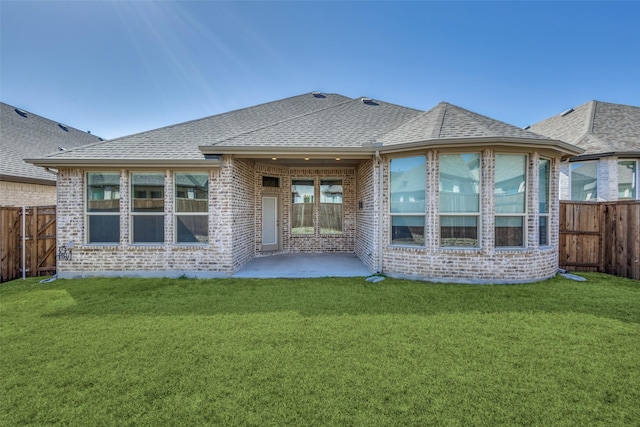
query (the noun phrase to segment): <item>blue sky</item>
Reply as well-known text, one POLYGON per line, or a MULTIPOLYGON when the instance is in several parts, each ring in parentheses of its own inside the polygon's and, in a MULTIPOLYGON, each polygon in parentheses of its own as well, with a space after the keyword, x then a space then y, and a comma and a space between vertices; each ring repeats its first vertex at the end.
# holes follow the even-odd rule
POLYGON ((640 2, 355 2, 65 1, 5 1, 0 1, 0 101, 106 138, 112 138, 313 91, 337 93, 352 97, 365 96, 427 111, 441 100, 522 127, 593 99, 640 106, 640 2))

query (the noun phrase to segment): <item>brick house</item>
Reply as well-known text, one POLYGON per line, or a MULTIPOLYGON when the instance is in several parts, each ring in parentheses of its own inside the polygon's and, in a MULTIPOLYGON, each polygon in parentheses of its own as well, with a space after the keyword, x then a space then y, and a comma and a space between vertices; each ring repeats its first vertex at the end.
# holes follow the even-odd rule
POLYGON ((460 282, 513 283, 541 280, 555 275, 558 263, 558 178, 561 161, 582 151, 576 147, 492 119, 444 102, 425 112, 375 100, 314 92, 58 153, 29 161, 37 165, 59 169, 58 244, 73 245, 73 257, 58 264, 59 277, 114 275, 219 277, 231 276, 253 258, 286 253, 355 253, 370 271, 400 277, 460 282))
POLYGON ((582 154, 572 157, 568 161, 561 164, 560 173, 560 200, 597 201, 640 200, 640 191, 638 191, 638 173, 640 165, 640 107, 594 101, 590 101, 579 106, 530 126, 529 130, 549 137, 563 140, 584 149, 582 154))
POLYGON ((51 153, 76 147, 81 145, 100 141, 99 137, 83 131, 56 122, 4 103, 0 103, 0 182, 0 206, 23 206, 54 205, 56 201, 56 176, 55 171, 38 167, 23 160, 28 157, 42 156, 51 153))

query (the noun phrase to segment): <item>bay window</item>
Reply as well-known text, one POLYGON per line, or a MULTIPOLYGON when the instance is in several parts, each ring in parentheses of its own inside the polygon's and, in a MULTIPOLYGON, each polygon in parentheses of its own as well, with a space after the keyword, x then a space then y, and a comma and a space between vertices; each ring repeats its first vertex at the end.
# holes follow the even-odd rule
POLYGON ((86 177, 86 239, 87 243, 105 244, 115 244, 119 243, 120 237, 120 174, 117 172, 87 172, 86 177))
POLYGON ((426 156, 418 156, 402 158, 395 158, 390 160, 390 205, 391 227, 391 244, 408 245, 418 245, 423 246, 425 241, 426 189, 426 156))
POLYGON ((521 247, 525 246, 524 227, 526 211, 526 177, 527 155, 503 154, 497 154, 495 164, 495 184, 494 189, 495 211, 495 247, 521 247))
POLYGON ((476 153, 467 153, 463 154, 440 154, 439 159, 439 209, 440 247, 479 247, 480 189, 480 155, 476 153))
POLYGON ((160 172, 135 172, 131 174, 131 209, 132 243, 157 244, 164 242, 164 174, 160 172))
POLYGON ((175 188, 175 239, 176 243, 185 243, 204 244, 208 243, 208 173, 176 173, 174 182, 175 188))

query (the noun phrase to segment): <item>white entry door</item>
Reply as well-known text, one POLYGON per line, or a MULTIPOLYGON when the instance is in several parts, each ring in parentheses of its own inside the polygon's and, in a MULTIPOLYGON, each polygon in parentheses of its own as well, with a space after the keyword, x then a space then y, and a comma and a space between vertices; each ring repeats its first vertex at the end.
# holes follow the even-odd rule
POLYGON ((262 200, 262 251, 274 251, 279 249, 278 204, 278 196, 272 195, 263 195, 262 200))

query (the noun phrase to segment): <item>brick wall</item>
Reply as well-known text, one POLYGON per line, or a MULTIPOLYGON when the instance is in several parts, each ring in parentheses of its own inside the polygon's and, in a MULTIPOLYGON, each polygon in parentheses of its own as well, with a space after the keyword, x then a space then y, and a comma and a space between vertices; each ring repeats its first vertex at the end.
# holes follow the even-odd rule
MULTIPOLYGON (((59 171, 58 185, 59 189, 57 219, 58 246, 73 242, 72 259, 68 261, 62 260, 58 261, 58 276, 63 277, 76 277, 92 275, 177 276, 184 274, 191 277, 210 277, 225 276, 233 272, 233 265, 231 245, 233 241, 229 224, 233 204, 229 199, 231 192, 221 169, 215 168, 209 170, 210 182, 209 202, 212 207, 209 212, 209 223, 221 225, 209 229, 209 245, 164 244, 160 245, 132 245, 128 243, 130 239, 129 194, 129 170, 120 170, 120 243, 116 245, 93 245, 85 244, 84 187, 84 171, 77 169, 63 169, 59 171)), ((174 204, 173 177, 174 170, 168 169, 163 171, 165 175, 165 242, 172 242, 174 231, 173 208, 174 204)))
POLYGON ((33 206, 54 205, 56 202, 56 189, 55 185, 45 185, 25 183, 19 183, 7 181, 0 181, 0 205, 5 206, 33 206))
POLYGON ((378 222, 380 218, 378 205, 379 191, 379 186, 378 175, 380 167, 377 163, 372 160, 368 160, 359 165, 356 171, 356 230, 354 251, 371 272, 379 270, 378 263, 378 241, 379 237, 378 228, 378 222))

